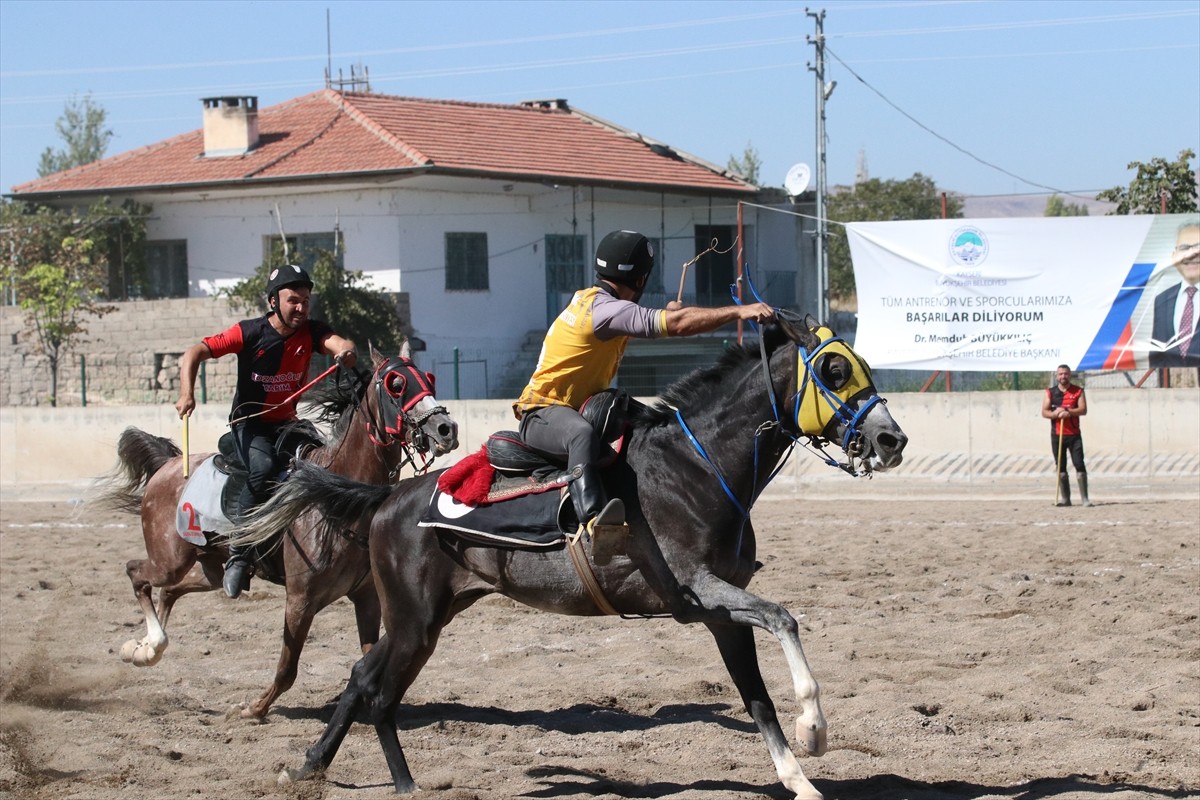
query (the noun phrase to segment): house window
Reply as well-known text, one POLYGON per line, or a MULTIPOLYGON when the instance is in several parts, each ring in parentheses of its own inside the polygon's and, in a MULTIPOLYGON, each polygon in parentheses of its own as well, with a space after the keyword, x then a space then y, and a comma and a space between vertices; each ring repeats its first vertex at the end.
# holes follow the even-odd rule
POLYGON ((584 285, 586 237, 581 235, 546 235, 545 241, 546 279, 548 291, 555 292, 573 293, 584 285))
POLYGON ((649 276, 645 289, 645 294, 664 294, 664 284, 663 277, 665 266, 664 259, 663 240, 656 237, 648 237, 653 250, 654 258, 654 267, 649 276))
MULTIPOLYGON (((345 241, 343 234, 332 232, 319 232, 286 235, 288 261, 311 271, 320 252, 335 253, 336 265, 340 268, 344 268, 345 241)), ((278 236, 266 237, 264 259, 270 260, 274 252, 282 259, 282 239, 278 236)))
POLYGON ((145 296, 150 299, 163 298, 188 297, 188 284, 187 240, 166 240, 164 241, 147 241, 144 246, 146 270, 145 296))
POLYGON ((723 225, 695 225, 695 252, 700 253, 708 249, 715 238, 717 249, 708 253, 696 263, 695 270, 696 293, 697 303, 701 305, 716 306, 728 305, 731 299, 730 286, 735 280, 736 248, 732 247, 736 240, 737 231, 735 226, 723 225))
POLYGON ((473 233, 447 232, 445 236, 445 290, 450 291, 480 291, 489 289, 487 233, 473 233))

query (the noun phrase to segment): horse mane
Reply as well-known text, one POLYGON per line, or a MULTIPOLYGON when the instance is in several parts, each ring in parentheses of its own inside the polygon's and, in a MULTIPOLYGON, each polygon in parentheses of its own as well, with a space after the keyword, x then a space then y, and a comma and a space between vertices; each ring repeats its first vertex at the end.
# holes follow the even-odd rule
MULTIPOLYGON (((636 426, 651 427, 675 423, 675 408, 684 409, 712 403, 726 398, 719 396, 719 388, 729 376, 741 374, 746 364, 760 364, 761 355, 758 343, 754 343, 730 346, 713 365, 697 368, 670 385, 661 392, 657 401, 651 405, 630 404, 629 420, 636 426)), ((788 337, 778 325, 772 325, 765 328, 762 335, 768 358, 788 337)))
POLYGON ((322 382, 309 391, 302 402, 304 409, 315 417, 315 422, 332 424, 328 445, 341 441, 349 427, 354 408, 358 406, 364 396, 371 377, 370 373, 356 368, 354 372, 354 377, 347 379, 340 369, 335 380, 322 382))

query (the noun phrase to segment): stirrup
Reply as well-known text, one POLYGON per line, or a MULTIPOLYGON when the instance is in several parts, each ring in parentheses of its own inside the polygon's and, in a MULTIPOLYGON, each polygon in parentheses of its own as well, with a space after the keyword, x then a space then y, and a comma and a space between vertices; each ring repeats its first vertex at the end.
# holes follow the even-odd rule
POLYGON ((606 505, 596 517, 587 524, 586 528, 591 540, 591 551, 593 560, 596 564, 603 565, 609 563, 614 555, 625 555, 629 529, 625 521, 625 509, 622 499, 614 498, 606 505))

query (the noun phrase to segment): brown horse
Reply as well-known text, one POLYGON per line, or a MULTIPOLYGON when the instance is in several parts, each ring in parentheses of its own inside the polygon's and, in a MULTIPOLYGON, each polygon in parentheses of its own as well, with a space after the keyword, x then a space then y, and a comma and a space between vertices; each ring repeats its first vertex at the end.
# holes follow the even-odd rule
MULTIPOLYGON (((169 642, 165 628, 175 601, 187 593, 220 589, 228 550, 224 537, 205 531, 205 545, 189 543, 177 530, 176 513, 185 484, 181 452, 172 441, 128 427, 117 444, 119 461, 99 501, 106 506, 140 514, 147 558, 128 561, 126 570, 147 623, 147 636, 126 642, 121 651, 122 659, 139 666, 154 666, 161 658, 169 642), (156 604, 152 589, 159 588, 156 604)), ((326 418, 338 415, 327 443, 305 454, 305 460, 347 477, 373 484, 390 484, 407 464, 421 473, 433 459, 457 447, 457 426, 434 396, 433 376, 415 368, 407 341, 398 357, 387 358, 372 351, 373 375, 355 374, 356 388, 346 388, 340 380, 320 403, 326 418)), ((322 544, 314 534, 313 520, 301 518, 285 532, 279 544, 260 554, 258 573, 285 586, 287 596, 282 649, 273 681, 255 703, 242 710, 243 717, 263 718, 275 700, 295 682, 300 654, 316 613, 344 595, 353 602, 360 643, 364 654, 378 641, 381 615, 365 542, 347 538, 322 544)), ((213 454, 190 455, 190 475, 213 454)))

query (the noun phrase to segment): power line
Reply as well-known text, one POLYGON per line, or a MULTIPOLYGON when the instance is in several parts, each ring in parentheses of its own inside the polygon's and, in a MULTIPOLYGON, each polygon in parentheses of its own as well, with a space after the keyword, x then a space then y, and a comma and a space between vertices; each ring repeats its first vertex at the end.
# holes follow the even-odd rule
POLYGON ((976 155, 926 125, 898 105, 868 82, 854 70, 830 48, 826 45, 825 50, 855 78, 890 106, 923 130, 979 163, 1026 184, 1060 194, 1088 200, 1094 199, 1078 195, 1027 179, 976 155))

